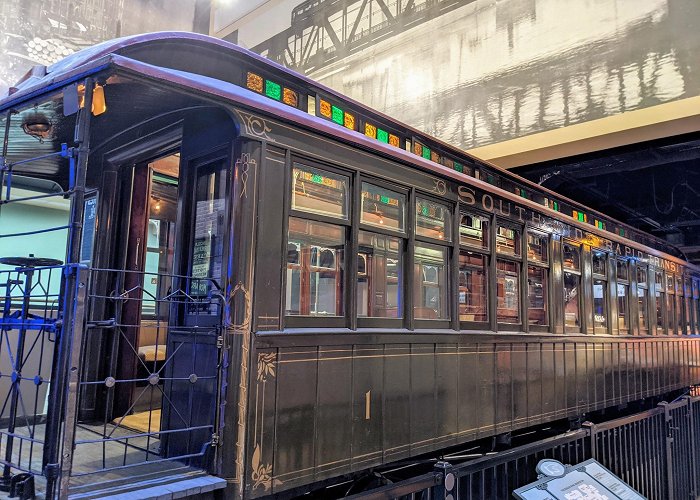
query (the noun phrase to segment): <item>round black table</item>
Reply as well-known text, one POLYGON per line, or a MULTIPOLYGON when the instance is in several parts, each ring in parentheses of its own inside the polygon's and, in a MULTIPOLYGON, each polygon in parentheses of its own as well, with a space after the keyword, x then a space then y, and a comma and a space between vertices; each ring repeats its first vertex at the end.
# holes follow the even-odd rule
POLYGON ((26 268, 58 266, 64 263, 58 259, 35 257, 32 253, 28 256, 24 257, 0 257, 0 264, 26 268))

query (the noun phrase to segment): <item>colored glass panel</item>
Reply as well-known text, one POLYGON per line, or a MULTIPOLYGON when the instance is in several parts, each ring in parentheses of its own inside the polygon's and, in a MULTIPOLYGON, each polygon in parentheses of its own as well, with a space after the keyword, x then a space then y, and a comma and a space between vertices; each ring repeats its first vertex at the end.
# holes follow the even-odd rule
POLYGON ((298 94, 294 91, 290 89, 285 87, 283 90, 283 102, 288 105, 295 107, 298 107, 298 94))
POLYGON ((374 125, 367 123, 365 123, 365 132, 364 132, 366 136, 371 137, 376 139, 377 133, 377 129, 374 125))
POLYGON ((355 116, 347 112, 345 112, 344 117, 344 126, 349 129, 354 130, 355 130, 355 116))
POLYGON ((332 106, 332 121, 340 125, 343 125, 344 121, 344 111, 336 106, 332 106))
POLYGON ((251 72, 247 72, 247 79, 246 84, 247 88, 256 92, 261 93, 263 92, 263 79, 261 76, 251 72))
POLYGON ((438 164, 440 161, 440 155, 434 152, 431 152, 430 160, 438 164))
POLYGON ((462 164, 458 162, 454 162, 454 169, 459 172, 462 173, 463 173, 464 169, 462 164))
POLYGON ((389 134, 389 144, 395 147, 400 147, 400 140, 398 136, 391 134, 389 134))
POLYGON ((377 130, 377 140, 384 143, 388 143, 389 138, 388 137, 388 132, 379 128, 377 130))
POLYGON ((282 87, 278 84, 269 80, 265 80, 265 94, 266 96, 276 100, 281 100, 282 94, 282 87))
POLYGON ((319 107, 320 113, 323 116, 330 119, 332 115, 331 112, 331 104, 321 98, 319 107))
POLYGON ((413 153, 419 156, 422 156, 423 148, 423 147, 420 143, 416 141, 413 145, 413 153))
POLYGON ((422 148, 422 157, 426 159, 430 159, 431 157, 431 151, 428 147, 424 146, 422 148))

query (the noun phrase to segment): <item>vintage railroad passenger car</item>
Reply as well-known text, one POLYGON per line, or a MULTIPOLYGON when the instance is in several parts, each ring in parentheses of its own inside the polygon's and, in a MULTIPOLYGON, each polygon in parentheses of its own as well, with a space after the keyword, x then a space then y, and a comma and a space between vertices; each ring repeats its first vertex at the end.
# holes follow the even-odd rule
POLYGON ((159 33, 115 40, 84 50, 51 67, 34 69, 0 104, 4 141, 2 153, 3 219, 13 216, 8 207, 58 198, 72 201, 66 226, 8 233, 1 223, 4 241, 25 241, 52 229, 68 230, 65 263, 9 258, 1 280, 5 287, 0 351, 25 353, 0 367, 0 381, 7 389, 1 431, 6 482, 19 470, 46 477, 48 495, 87 492, 126 473, 130 480, 179 464, 226 479, 229 498, 251 498, 302 491, 380 466, 475 440, 681 390, 699 382, 700 271, 668 244, 480 160, 228 42, 188 33, 159 33), (39 288, 26 285, 53 276, 53 284, 39 288))

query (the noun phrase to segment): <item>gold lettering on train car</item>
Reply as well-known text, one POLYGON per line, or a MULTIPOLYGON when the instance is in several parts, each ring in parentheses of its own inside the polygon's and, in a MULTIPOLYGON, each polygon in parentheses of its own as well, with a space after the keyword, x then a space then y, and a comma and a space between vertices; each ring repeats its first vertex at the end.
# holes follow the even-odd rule
POLYGON ((482 197, 482 207, 487 211, 492 212, 493 210, 494 204, 493 199, 490 195, 486 194, 485 193, 482 197), (489 201, 489 205, 487 208, 487 204, 486 202, 487 198, 489 201))
POLYGON ((369 420, 371 417, 370 413, 371 405, 370 406, 371 398, 371 390, 370 390, 365 393, 365 420, 369 420))
POLYGON ((460 201, 466 204, 470 205, 474 205, 476 201, 474 196, 475 192, 471 189, 465 186, 458 186, 458 194, 460 201))
POLYGON ((578 228, 574 228, 574 231, 575 239, 579 240, 583 240, 584 238, 583 232, 582 230, 578 228))
POLYGON ((531 220, 533 224, 538 225, 541 223, 542 219, 542 218, 539 213, 533 211, 532 213, 531 211, 531 220))

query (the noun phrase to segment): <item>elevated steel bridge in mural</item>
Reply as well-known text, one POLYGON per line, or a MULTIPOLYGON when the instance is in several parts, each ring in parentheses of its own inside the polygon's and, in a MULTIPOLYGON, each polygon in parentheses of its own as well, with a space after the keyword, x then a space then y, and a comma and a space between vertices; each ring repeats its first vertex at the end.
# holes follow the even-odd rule
POLYGON ((694 56, 700 48, 700 33, 692 27, 700 23, 700 5, 690 0, 644 0, 637 2, 618 0, 605 7, 576 6, 567 16, 562 16, 561 5, 550 0, 513 0, 506 2, 484 2, 476 0, 307 0, 293 10, 290 28, 252 49, 275 61, 306 74, 354 98, 465 149, 613 115, 700 94, 699 64, 694 56))

